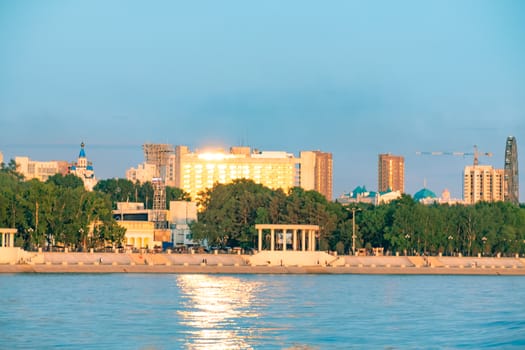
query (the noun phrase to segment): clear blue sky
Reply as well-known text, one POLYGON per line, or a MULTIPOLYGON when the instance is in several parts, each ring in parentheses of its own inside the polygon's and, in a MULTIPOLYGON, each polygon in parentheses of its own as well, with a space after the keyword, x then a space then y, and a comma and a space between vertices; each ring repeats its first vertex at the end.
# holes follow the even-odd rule
POLYGON ((481 151, 495 153, 492 158, 481 158, 481 162, 502 168, 506 136, 516 135, 522 168, 520 201, 525 201, 525 22, 525 0, 381 1, 282 1, 278 0, 258 1, 120 1, 0 0, 0 149, 7 160, 21 154, 39 160, 61 159, 71 161, 77 157, 81 140, 86 142, 86 154, 94 163, 97 178, 124 177, 126 169, 143 161, 141 145, 147 142, 185 144, 191 147, 247 145, 260 149, 294 152, 317 149, 334 153, 334 196, 364 184, 371 190, 377 189, 377 154, 388 152, 406 156, 406 191, 412 195, 426 184, 438 194, 447 187, 454 197, 461 197, 463 165, 470 164, 473 158, 416 156, 416 151, 453 151, 472 152, 476 143, 481 151))

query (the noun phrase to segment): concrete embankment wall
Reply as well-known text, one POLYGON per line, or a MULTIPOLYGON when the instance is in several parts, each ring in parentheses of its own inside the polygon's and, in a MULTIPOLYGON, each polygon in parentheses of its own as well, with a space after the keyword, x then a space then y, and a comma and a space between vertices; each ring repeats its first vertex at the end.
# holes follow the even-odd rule
POLYGON ((252 266, 329 266, 341 266, 345 264, 345 258, 332 255, 325 252, 316 251, 312 252, 308 251, 304 252, 296 251, 263 251, 249 257, 249 261, 252 266))
POLYGON ((0 273, 34 272, 41 273, 120 273, 124 272, 145 273, 281 273, 291 274, 312 273, 347 274, 430 274, 525 275, 525 260, 515 257, 452 257, 388 256, 342 256, 332 255, 325 252, 264 251, 254 255, 222 254, 175 254, 101 253, 86 253, 26 252, 18 248, 0 249, 0 273))
POLYGON ((16 247, 0 247, 0 264, 21 264, 33 262, 36 263, 43 263, 44 261, 42 255, 34 252, 29 252, 25 251, 20 248, 16 247))

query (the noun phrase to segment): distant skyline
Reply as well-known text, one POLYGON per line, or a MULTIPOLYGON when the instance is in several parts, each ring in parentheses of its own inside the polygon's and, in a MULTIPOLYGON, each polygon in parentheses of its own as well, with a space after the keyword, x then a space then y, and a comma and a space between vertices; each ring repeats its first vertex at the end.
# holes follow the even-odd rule
POLYGON ((525 2, 519 0, 399 1, 265 1, 260 3, 240 1, 78 1, 52 0, 0 1, 0 148, 6 162, 18 155, 38 160, 75 160, 83 140, 86 144, 86 156, 93 162, 97 178, 125 177, 125 170, 144 161, 141 145, 149 142, 187 145, 194 148, 246 145, 263 150, 281 150, 297 154, 303 150, 319 150, 334 153, 334 198, 363 184, 370 190, 377 189, 378 154, 387 152, 405 157, 405 191, 412 195, 425 185, 438 195, 447 187, 454 198, 462 198, 462 169, 473 162, 473 157, 415 155, 419 151, 446 151, 473 152, 476 144, 481 152, 493 152, 493 157, 480 157, 480 163, 503 169, 506 136, 516 136, 520 169, 520 202, 525 202, 525 15, 525 2))

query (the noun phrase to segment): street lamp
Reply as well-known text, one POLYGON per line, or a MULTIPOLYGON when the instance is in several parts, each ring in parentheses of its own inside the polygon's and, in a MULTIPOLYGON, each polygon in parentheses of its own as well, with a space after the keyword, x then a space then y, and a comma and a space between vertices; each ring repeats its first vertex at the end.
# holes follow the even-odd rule
POLYGON ((485 253, 485 249, 487 238, 487 237, 483 236, 485 237, 482 237, 483 246, 483 250, 482 252, 483 256, 485 253))
POLYGON ((404 237, 405 237, 406 243, 406 251, 405 255, 408 255, 409 251, 408 253, 408 248, 409 244, 410 234, 407 233, 404 237))
POLYGON ((81 227, 78 232, 79 232, 80 236, 81 240, 82 238, 83 245, 83 249, 85 252, 86 246, 86 242, 84 237, 83 236, 84 231, 82 227, 81 227))
POLYGON ((352 234, 352 252, 355 257, 355 241, 356 237, 355 230, 355 215, 356 211, 361 211, 361 209, 359 208, 354 207, 350 210, 352 210, 352 229, 353 227, 352 234))
POLYGON ((452 240, 455 238, 451 235, 448 236, 449 246, 450 254, 452 257, 452 240))
MULTIPOLYGON (((27 233, 28 231, 30 237, 29 238, 30 242, 33 242, 33 230, 34 232, 33 228, 29 227, 27 230, 27 233)), ((37 241, 37 248, 38 250, 38 245, 39 245, 37 241)))

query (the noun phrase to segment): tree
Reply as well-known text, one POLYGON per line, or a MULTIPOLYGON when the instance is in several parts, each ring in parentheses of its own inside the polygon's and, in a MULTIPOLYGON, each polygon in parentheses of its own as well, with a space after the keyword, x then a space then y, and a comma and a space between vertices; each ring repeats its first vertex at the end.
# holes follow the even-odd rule
POLYGON ((54 185, 60 188, 83 188, 84 184, 81 178, 75 175, 71 174, 64 175, 60 174, 56 174, 50 177, 49 177, 47 181, 46 182, 54 185))
POLYGON ((167 203, 168 205, 170 201, 191 201, 191 196, 186 192, 179 188, 167 186, 166 189, 166 194, 167 203))
POLYGON ((230 184, 216 184, 213 188, 206 191, 201 194, 201 200, 198 204, 205 209, 199 214, 198 221, 191 226, 192 231, 194 238, 198 240, 205 239, 212 244, 217 244, 223 246, 232 246, 253 247, 255 242, 256 234, 254 226, 258 217, 262 212, 257 210, 262 207, 267 207, 271 197, 271 190, 259 184, 255 184, 252 180, 241 179, 237 180, 230 184))

